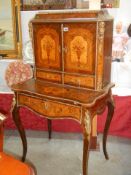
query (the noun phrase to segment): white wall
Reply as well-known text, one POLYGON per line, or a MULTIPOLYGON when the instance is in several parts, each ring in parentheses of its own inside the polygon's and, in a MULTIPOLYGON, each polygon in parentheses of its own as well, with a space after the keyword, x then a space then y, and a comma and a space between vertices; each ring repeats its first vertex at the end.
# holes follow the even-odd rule
POLYGON ((29 39, 30 41, 29 32, 29 26, 28 25, 30 20, 34 18, 35 14, 39 12, 37 11, 21 11, 21 19, 22 33, 22 40, 23 46, 29 39))
POLYGON ((120 0, 120 7, 117 12, 117 19, 121 19, 122 21, 127 23, 131 23, 131 0, 120 0))
POLYGON ((5 72, 9 64, 13 61, 15 60, 2 59, 1 61, 0 59, 0 93, 13 93, 11 90, 7 85, 6 81, 5 80, 5 72))

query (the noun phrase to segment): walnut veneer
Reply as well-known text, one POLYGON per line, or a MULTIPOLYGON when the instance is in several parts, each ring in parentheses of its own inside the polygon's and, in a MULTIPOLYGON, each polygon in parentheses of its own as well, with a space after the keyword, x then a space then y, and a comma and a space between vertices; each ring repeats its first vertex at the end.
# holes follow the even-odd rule
POLYGON ((111 93, 111 89, 114 85, 110 83, 111 47, 112 41, 112 27, 113 21, 105 11, 88 11, 86 12, 75 12, 61 13, 63 12, 55 13, 55 12, 47 14, 37 14, 35 18, 31 21, 33 38, 33 44, 35 59, 34 78, 23 83, 11 86, 15 93, 16 103, 13 113, 13 118, 20 133, 23 144, 23 155, 22 160, 25 160, 27 149, 27 143, 24 129, 21 123, 18 112, 20 107, 24 106, 45 117, 48 119, 49 133, 51 137, 51 119, 59 119, 66 118, 73 119, 80 123, 83 129, 83 175, 87 175, 87 168, 90 140, 92 133, 92 121, 95 115, 102 113, 106 106, 108 107, 108 111, 107 120, 105 126, 103 141, 103 148, 105 156, 108 159, 106 148, 106 144, 107 134, 114 111, 114 105, 111 93))

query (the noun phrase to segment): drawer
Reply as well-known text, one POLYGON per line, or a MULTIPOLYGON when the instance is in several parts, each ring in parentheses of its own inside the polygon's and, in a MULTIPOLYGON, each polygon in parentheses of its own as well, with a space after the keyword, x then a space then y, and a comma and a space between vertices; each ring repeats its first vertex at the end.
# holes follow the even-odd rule
POLYGON ((94 77, 86 76, 76 76, 70 75, 66 75, 65 74, 64 79, 65 84, 73 85, 79 87, 92 88, 92 89, 95 88, 94 77))
POLYGON ((48 100, 39 99, 34 97, 27 96, 22 94, 23 95, 19 94, 21 95, 18 95, 18 105, 21 105, 29 107, 29 108, 38 113, 44 116, 46 116, 50 118, 72 118, 76 119, 80 121, 81 119, 81 107, 73 105, 66 104, 64 103, 56 102, 48 100))
POLYGON ((61 79, 61 74, 57 73, 46 72, 44 71, 38 71, 37 69, 36 74, 36 78, 38 78, 49 81, 54 82, 59 82, 59 84, 62 80, 61 79))

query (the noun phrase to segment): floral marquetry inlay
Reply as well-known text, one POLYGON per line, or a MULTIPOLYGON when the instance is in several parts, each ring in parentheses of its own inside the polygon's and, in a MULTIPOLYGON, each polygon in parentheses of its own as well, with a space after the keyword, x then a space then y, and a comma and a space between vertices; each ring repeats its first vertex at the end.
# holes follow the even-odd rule
POLYGON ((43 61, 44 59, 48 60, 49 63, 51 60, 55 61, 55 42, 51 36, 49 35, 45 35, 41 40, 41 44, 42 56, 43 61))
POLYGON ((72 63, 75 62, 76 64, 76 61, 79 67, 80 65, 80 63, 86 64, 87 62, 87 41, 81 36, 75 36, 73 40, 72 40, 70 45, 71 47, 71 59, 72 63))
POLYGON ((61 46, 60 40, 60 36, 59 32, 60 26, 58 25, 53 25, 55 26, 49 25, 42 25, 42 27, 41 27, 38 25, 35 30, 34 35, 35 39, 36 38, 35 42, 36 46, 36 50, 35 52, 37 57, 37 61, 36 63, 40 69, 42 67, 46 68, 50 68, 59 69, 60 67, 60 44, 61 46))
POLYGON ((84 73, 89 73, 94 74, 95 68, 94 66, 95 58, 96 43, 95 45, 96 38, 96 34, 95 36, 96 30, 96 25, 95 23, 91 23, 87 25, 82 23, 82 24, 77 25, 75 24, 68 24, 64 25, 68 28, 68 32, 64 32, 64 47, 66 48, 67 52, 64 53, 65 65, 65 69, 67 72, 84 73))

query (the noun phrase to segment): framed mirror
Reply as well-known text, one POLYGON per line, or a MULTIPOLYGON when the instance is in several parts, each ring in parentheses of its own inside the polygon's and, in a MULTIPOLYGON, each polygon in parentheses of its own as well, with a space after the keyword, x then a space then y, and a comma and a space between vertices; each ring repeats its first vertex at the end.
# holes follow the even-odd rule
POLYGON ((4 57, 5 58, 20 58, 21 56, 21 30, 20 13, 20 0, 0 0, 0 56, 4 57))

